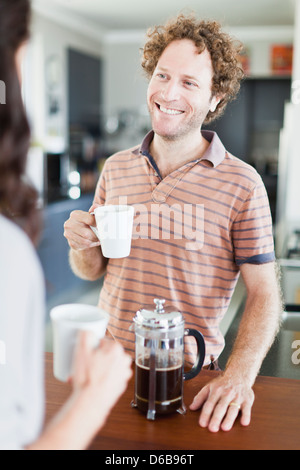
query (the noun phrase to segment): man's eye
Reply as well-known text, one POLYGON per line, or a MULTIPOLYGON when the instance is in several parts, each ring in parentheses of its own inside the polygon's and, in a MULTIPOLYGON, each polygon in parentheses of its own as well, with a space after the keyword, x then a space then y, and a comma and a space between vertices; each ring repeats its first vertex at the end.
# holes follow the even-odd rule
POLYGON ((189 81, 185 81, 185 84, 190 87, 194 87, 197 85, 194 83, 189 81))

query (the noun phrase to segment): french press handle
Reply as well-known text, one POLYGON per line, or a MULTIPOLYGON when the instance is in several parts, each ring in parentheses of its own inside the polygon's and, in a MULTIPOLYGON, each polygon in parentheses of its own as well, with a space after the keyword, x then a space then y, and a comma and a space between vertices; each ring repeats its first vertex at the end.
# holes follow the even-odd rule
POLYGON ((193 378, 198 375, 198 374, 201 370, 204 362, 206 349, 205 348, 205 343, 202 333, 195 329, 185 329, 184 333, 186 337, 187 336, 192 336, 195 338, 197 345, 197 358, 195 363, 191 369, 187 373, 186 371, 183 375, 184 380, 188 380, 193 378))

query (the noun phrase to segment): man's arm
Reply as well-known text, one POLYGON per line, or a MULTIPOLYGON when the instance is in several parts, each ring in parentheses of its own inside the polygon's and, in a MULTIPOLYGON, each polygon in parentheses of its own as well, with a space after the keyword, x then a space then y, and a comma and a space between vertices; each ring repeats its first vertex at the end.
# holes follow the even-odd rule
POLYGON ((100 248, 93 247, 95 248, 89 248, 85 250, 75 250, 71 248, 69 254, 69 260, 71 268, 75 275, 85 280, 94 281, 102 277, 105 273, 108 260, 103 257, 100 248))
POLYGON ((241 424, 246 426, 250 423, 252 406, 254 401, 253 385, 262 363, 277 334, 280 323, 280 315, 282 311, 282 303, 276 265, 274 262, 261 265, 245 264, 241 266, 241 271, 247 290, 247 299, 245 309, 231 356, 228 361, 224 372, 217 378, 208 384, 198 393, 190 407, 193 411, 202 406, 199 422, 200 426, 207 427, 210 431, 215 432, 221 429, 225 431, 230 429, 241 410, 241 424))
POLYGON ((88 212, 76 210, 76 211, 71 212, 69 219, 64 223, 64 235, 68 241, 70 248, 69 259, 72 270, 77 276, 83 279, 93 281, 101 277, 105 272, 108 260, 103 257, 98 239, 89 226, 95 226, 95 217, 88 212))

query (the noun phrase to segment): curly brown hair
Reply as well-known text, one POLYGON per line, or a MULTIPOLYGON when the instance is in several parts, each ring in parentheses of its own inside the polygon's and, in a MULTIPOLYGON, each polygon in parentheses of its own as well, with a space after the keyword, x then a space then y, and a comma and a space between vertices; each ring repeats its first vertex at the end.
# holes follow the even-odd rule
POLYGON ((174 40, 189 39, 193 41, 198 49, 199 54, 206 48, 209 52, 211 57, 214 73, 212 79, 212 96, 223 96, 214 112, 209 111, 204 122, 206 124, 211 122, 222 114, 228 102, 234 99, 237 95, 239 91, 241 81, 244 77, 244 73, 239 59, 239 55, 242 49, 242 45, 226 33, 221 30, 221 25, 215 21, 197 20, 194 14, 187 16, 180 14, 174 19, 169 20, 165 25, 152 27, 147 31, 148 40, 144 45, 141 65, 146 73, 147 77, 151 78, 160 57, 167 46, 174 40))

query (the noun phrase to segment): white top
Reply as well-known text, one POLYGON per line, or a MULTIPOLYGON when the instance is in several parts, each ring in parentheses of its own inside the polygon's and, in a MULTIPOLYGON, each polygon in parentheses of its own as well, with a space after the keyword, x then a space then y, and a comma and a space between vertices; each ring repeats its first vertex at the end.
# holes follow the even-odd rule
POLYGON ((26 234, 16 225, 0 215, 0 449, 22 449, 36 439, 40 433, 43 422, 44 410, 44 381, 43 366, 45 307, 45 298, 43 274, 35 249, 26 234))

